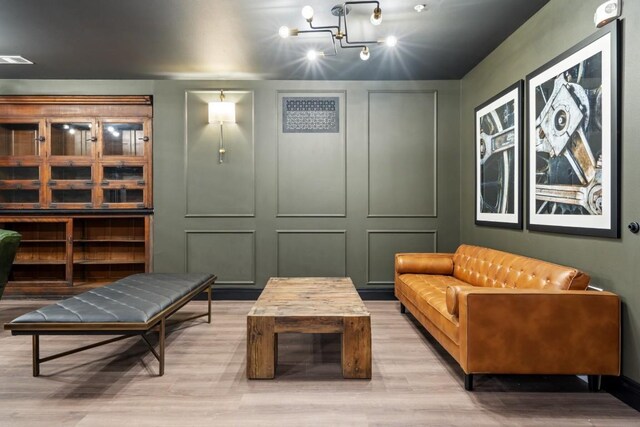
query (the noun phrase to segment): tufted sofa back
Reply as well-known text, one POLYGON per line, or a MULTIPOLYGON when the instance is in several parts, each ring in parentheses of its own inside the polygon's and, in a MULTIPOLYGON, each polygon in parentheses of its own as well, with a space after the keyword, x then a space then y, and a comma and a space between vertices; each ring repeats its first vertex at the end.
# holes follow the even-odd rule
POLYGON ((467 245, 460 245, 453 257, 454 267, 453 275, 458 279, 467 282, 474 286, 531 289, 562 290, 584 290, 588 286, 590 279, 588 275, 576 269, 542 261, 535 259, 482 247, 467 245))

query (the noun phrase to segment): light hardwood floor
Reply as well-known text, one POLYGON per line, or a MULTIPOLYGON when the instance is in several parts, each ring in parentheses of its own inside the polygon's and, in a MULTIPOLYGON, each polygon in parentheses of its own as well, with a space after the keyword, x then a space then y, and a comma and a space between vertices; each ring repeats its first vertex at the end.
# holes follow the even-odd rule
MULTIPOLYGON (((245 374, 246 316, 253 302, 214 301, 212 325, 196 320, 169 329, 165 377, 156 377, 158 364, 137 337, 43 364, 41 377, 31 377, 31 341, 29 337, 13 337, 3 330, 0 334, 0 426, 159 426, 242 425, 398 426, 453 425, 473 426, 518 425, 534 426, 605 425, 609 426, 640 425, 640 414, 607 393, 588 393, 586 385, 575 377, 476 376, 476 392, 464 392, 460 368, 411 317, 400 314, 398 303, 389 301, 366 301, 372 319, 373 375, 372 380, 344 380, 340 368, 340 337, 336 335, 280 335, 279 360, 275 380, 247 380, 245 374)), ((42 337, 41 356, 93 342, 93 337, 42 337)), ((23 313, 44 305, 44 301, 0 301, 0 323, 4 323, 23 313)), ((175 316, 185 317, 205 310, 205 302, 194 301, 175 316)))

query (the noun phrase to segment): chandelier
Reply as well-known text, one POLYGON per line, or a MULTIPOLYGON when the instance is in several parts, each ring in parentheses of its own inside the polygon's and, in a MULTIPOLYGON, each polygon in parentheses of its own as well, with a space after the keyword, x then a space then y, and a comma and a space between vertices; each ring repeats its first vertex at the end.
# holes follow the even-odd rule
POLYGON ((391 35, 382 40, 349 40, 347 16, 351 10, 351 5, 368 4, 375 5, 370 18, 371 25, 378 26, 382 21, 382 11, 380 7, 379 1, 351 1, 333 6, 330 13, 338 18, 338 25, 328 26, 313 26, 314 9, 308 5, 303 7, 302 11, 302 15, 309 25, 310 30, 301 30, 284 26, 280 27, 279 32, 280 37, 285 38, 306 33, 326 33, 331 36, 333 50, 330 52, 311 50, 306 53, 309 60, 314 60, 318 57, 331 56, 337 56, 337 45, 344 49, 353 48, 360 49, 360 59, 364 61, 369 60, 370 54, 369 45, 385 44, 393 48, 397 43, 397 38, 391 35))

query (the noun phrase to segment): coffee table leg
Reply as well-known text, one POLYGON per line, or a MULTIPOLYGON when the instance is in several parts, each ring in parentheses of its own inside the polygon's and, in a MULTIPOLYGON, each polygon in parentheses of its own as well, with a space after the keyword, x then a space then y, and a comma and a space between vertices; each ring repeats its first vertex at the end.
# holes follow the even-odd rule
POLYGON ((274 333, 274 318, 261 316, 247 316, 247 378, 252 379, 273 379, 275 375, 275 370, 277 345, 276 336, 274 333))
POLYGON ((342 370, 344 378, 349 378, 370 379, 372 374, 371 332, 370 321, 370 316, 362 317, 343 317, 343 323, 342 346, 342 370))

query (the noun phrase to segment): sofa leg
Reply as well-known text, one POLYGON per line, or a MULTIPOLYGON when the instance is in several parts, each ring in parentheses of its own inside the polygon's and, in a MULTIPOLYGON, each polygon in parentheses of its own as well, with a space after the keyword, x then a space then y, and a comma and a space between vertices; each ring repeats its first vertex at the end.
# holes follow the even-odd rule
POLYGON ((473 389, 473 374, 464 374, 464 384, 465 390, 470 391, 474 390, 473 389))
POLYGON ((404 304, 400 303, 400 313, 404 314, 405 312, 406 314, 406 306, 405 308, 404 304))
POLYGON ((601 375, 588 375, 588 390, 591 392, 596 392, 600 391, 601 387, 601 375))

